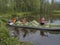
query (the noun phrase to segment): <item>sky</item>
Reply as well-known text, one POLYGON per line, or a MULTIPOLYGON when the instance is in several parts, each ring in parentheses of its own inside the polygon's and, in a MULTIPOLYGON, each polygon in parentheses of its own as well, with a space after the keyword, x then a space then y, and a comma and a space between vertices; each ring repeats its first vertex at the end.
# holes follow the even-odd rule
POLYGON ((55 0, 58 2, 60 2, 60 0, 55 0))
MULTIPOLYGON (((55 0, 58 2, 60 2, 60 0, 55 0)), ((52 1, 50 0, 49 0, 50 2, 52 1)))
MULTIPOLYGON (((56 0, 56 2, 60 2, 60 0, 56 0)), ((51 0, 48 1, 51 3, 51 0)))

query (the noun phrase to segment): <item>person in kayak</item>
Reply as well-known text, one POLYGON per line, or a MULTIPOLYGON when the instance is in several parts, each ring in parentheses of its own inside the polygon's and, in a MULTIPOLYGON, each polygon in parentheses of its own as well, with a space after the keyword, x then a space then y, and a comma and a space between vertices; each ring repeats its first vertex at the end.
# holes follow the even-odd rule
POLYGON ((18 19, 19 18, 15 17, 12 19, 13 23, 17 23, 16 22, 18 19))
POLYGON ((12 25, 18 21, 18 18, 16 17, 13 18, 9 20, 9 25, 12 25))
POLYGON ((40 19, 40 24, 43 25, 46 23, 46 19, 44 17, 40 19))
POLYGON ((24 24, 27 22, 26 18, 23 18, 22 21, 23 25, 24 24))

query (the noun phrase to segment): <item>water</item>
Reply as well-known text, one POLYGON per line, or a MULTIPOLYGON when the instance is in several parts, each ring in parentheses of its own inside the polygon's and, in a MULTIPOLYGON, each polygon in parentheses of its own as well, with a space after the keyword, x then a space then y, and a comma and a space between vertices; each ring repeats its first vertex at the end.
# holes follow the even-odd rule
MULTIPOLYGON (((55 24, 60 25, 60 20, 53 20, 51 23, 52 24, 54 24, 57 25, 55 24)), ((50 21, 49 19, 49 22, 47 23, 50 23, 50 21)))
POLYGON ((52 23, 60 25, 60 20, 56 20, 52 23))
POLYGON ((22 31, 20 31, 20 41, 23 42, 29 42, 34 44, 35 45, 60 45, 60 32, 56 31, 41 31, 37 30, 33 31, 33 30, 29 32, 27 29, 27 33, 26 33, 22 31), (56 34, 56 32, 57 32, 57 33, 56 34), (24 37, 24 35, 25 35, 25 36, 24 37))

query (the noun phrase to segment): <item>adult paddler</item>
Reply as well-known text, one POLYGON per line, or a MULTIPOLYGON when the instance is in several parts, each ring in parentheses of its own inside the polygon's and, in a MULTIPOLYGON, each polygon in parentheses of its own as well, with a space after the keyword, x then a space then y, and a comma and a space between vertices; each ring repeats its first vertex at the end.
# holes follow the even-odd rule
POLYGON ((16 23, 17 20, 18 22, 18 17, 15 17, 12 19, 14 24, 15 23, 16 23))

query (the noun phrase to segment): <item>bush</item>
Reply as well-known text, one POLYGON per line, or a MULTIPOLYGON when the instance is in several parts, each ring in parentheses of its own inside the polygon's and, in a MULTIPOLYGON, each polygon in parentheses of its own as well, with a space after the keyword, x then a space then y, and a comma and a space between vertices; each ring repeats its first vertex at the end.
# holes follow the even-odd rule
POLYGON ((18 38, 14 37, 10 37, 10 35, 8 29, 3 21, 0 20, 0 24, 1 22, 0 27, 1 25, 0 30, 0 45, 20 45, 20 41, 19 43, 18 38))

